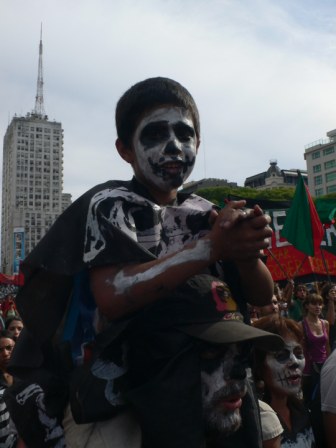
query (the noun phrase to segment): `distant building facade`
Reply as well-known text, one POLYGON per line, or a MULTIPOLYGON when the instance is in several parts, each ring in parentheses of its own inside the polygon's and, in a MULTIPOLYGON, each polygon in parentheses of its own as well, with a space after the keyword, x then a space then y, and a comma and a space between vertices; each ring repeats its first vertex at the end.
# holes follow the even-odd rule
POLYGON ((311 194, 316 197, 332 193, 336 193, 336 130, 327 132, 327 139, 323 139, 311 143, 305 146, 305 151, 304 156, 307 165, 308 179, 308 185, 311 194))
POLYGON ((39 68, 36 101, 34 111, 23 117, 14 116, 6 131, 3 142, 2 197, 1 248, 1 272, 11 275, 18 272, 20 262, 30 253, 61 213, 71 202, 71 195, 63 193, 63 130, 60 122, 50 121, 44 111, 43 101, 42 56, 42 40, 40 40, 39 68))
POLYGON ((184 184, 182 190, 185 193, 192 193, 200 189, 214 187, 224 186, 237 187, 237 183, 231 182, 229 182, 225 179, 206 178, 208 179, 204 179, 197 181, 192 181, 184 184))
POLYGON ((3 151, 2 190, 2 217, 1 252, 2 272, 8 274, 17 272, 19 263, 36 245, 56 219, 71 202, 71 195, 62 193, 63 181, 63 130, 60 122, 47 121, 47 117, 34 116, 28 113, 26 117, 14 117, 7 129, 4 139, 3 151))
MULTIPOLYGON (((298 174, 297 169, 280 169, 277 164, 277 160, 270 160, 270 165, 267 171, 248 177, 244 182, 244 186, 257 189, 269 189, 283 187, 291 187, 295 188, 297 184, 298 174)), ((307 183, 307 170, 300 170, 302 176, 307 183)))

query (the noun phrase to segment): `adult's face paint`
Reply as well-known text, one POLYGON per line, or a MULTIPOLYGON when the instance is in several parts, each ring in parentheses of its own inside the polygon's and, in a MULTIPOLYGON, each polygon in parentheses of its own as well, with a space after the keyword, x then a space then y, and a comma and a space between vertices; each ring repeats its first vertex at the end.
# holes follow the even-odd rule
POLYGON ((198 140, 195 131, 191 114, 187 110, 176 107, 162 107, 148 113, 140 122, 135 131, 133 139, 133 147, 136 155, 136 159, 133 165, 135 173, 139 180, 150 186, 153 186, 163 191, 167 192, 180 187, 190 174, 194 166, 197 152, 198 140))
POLYGON ((265 360, 265 374, 264 381, 267 388, 271 391, 278 393, 289 395, 297 394, 300 390, 301 386, 302 374, 305 364, 305 360, 302 347, 294 338, 285 339, 285 345, 282 350, 268 353, 265 360))
POLYGON ((240 410, 243 398, 246 393, 246 382, 247 353, 242 353, 242 347, 235 344, 231 344, 224 346, 215 346, 211 345, 200 350, 202 395, 203 411, 205 424, 209 432, 216 432, 222 434, 227 434, 238 430, 241 424, 241 419, 240 410))

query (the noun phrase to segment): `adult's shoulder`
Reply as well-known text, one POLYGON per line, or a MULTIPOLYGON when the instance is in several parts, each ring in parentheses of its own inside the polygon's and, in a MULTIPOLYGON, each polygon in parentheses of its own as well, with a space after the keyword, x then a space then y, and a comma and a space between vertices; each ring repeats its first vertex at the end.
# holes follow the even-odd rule
POLYGON ((271 407, 271 406, 263 401, 259 400, 258 401, 260 412, 261 424, 262 428, 263 440, 269 440, 274 438, 280 435, 283 431, 283 429, 279 419, 275 411, 271 407))

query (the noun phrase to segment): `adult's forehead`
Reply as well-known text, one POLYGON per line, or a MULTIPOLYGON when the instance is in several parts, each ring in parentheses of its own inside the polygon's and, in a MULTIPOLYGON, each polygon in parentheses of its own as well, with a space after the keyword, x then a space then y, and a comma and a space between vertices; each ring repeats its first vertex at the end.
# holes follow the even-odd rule
POLYGON ((11 337, 7 336, 6 337, 2 336, 0 338, 0 346, 4 346, 8 345, 9 342, 14 342, 14 341, 11 337))

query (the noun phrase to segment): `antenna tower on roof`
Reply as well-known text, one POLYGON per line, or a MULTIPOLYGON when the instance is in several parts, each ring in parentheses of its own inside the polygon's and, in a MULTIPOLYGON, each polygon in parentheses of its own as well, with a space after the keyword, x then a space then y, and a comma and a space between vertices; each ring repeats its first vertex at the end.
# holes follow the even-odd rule
POLYGON ((42 40, 42 22, 41 25, 40 37, 39 50, 38 72, 37 85, 37 90, 35 100, 35 106, 33 110, 33 114, 37 115, 40 118, 44 118, 45 116, 44 102, 43 93, 43 68, 42 55, 43 51, 42 40))

